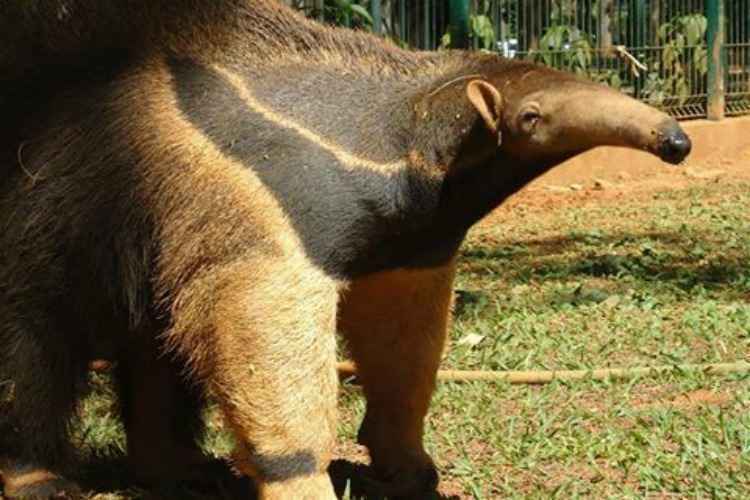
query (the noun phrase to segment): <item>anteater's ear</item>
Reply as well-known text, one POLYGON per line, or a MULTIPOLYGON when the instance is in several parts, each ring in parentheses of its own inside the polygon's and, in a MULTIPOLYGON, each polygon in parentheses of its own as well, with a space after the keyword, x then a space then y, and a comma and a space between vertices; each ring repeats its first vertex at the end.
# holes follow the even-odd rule
POLYGON ((468 99, 475 108, 482 118, 491 132, 497 134, 499 141, 501 115, 502 111, 502 97, 499 91, 491 84, 484 80, 477 79, 468 83, 466 90, 468 99))

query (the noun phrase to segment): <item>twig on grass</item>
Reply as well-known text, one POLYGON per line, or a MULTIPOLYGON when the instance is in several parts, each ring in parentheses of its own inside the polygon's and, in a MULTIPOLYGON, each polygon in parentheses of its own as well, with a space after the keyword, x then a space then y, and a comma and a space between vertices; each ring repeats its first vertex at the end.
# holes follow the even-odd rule
MULTIPOLYGON (((517 371, 440 370, 437 377, 439 381, 454 382, 484 381, 499 382, 506 382, 512 384, 546 384, 555 380, 570 381, 589 379, 594 380, 616 379, 620 380, 660 374, 673 371, 692 372, 702 372, 713 375, 736 373, 750 373, 750 363, 739 361, 733 363, 668 365, 649 367, 598 369, 588 370, 517 371)), ((347 378, 356 377, 356 367, 351 361, 344 361, 337 364, 338 371, 341 378, 347 378)))

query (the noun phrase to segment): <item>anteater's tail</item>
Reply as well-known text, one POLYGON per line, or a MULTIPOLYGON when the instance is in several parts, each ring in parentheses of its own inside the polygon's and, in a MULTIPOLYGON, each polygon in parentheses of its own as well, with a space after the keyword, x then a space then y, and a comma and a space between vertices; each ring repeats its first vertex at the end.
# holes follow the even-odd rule
POLYGON ((38 73, 40 69, 50 65, 61 67, 68 65, 79 66, 87 60, 109 54, 114 56, 170 43, 177 40, 206 39, 211 37, 198 36, 197 30, 206 30, 231 23, 239 8, 253 0, 3 0, 0 4, 0 81, 18 80, 38 73))

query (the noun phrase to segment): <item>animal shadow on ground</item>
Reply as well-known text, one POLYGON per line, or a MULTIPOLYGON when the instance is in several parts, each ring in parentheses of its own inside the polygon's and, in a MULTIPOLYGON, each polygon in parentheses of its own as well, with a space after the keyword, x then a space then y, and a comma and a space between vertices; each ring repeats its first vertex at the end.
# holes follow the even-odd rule
POLYGON ((728 285, 743 277, 747 271, 746 263, 750 255, 745 250, 737 250, 719 255, 712 255, 709 260, 693 252, 697 241, 710 241, 711 234, 696 233, 690 236, 672 232, 646 232, 633 234, 624 232, 614 232, 594 236, 582 235, 548 238, 525 241, 512 251, 498 245, 468 248, 462 254, 464 258, 488 262, 522 276, 529 275, 539 278, 552 278, 564 276, 599 277, 626 275, 641 281, 669 282, 688 291, 697 285, 712 286, 728 285), (613 253, 613 247, 621 250, 613 253), (653 244, 662 246, 652 249, 653 244))
MULTIPOLYGON (((367 479, 374 476, 371 469, 367 464, 357 463, 342 459, 333 460, 329 468, 329 472, 338 498, 344 500, 387 500, 389 498, 372 491, 373 487, 372 480, 367 479)), ((447 496, 442 494, 436 489, 425 492, 422 496, 413 500, 461 500, 457 495, 447 496)))
POLYGON ((88 492, 86 498, 97 500, 101 498, 123 500, 127 499, 158 500, 254 500, 256 496, 255 487, 249 478, 235 476, 224 460, 218 460, 202 466, 201 479, 176 483, 166 483, 155 486, 140 485, 129 473, 124 457, 116 457, 97 458, 85 464, 81 471, 80 477, 75 478, 82 491, 88 492))
MULTIPOLYGON (((126 499, 136 498, 145 500, 254 500, 258 497, 254 486, 248 478, 234 476, 223 462, 218 461, 213 465, 211 478, 205 481, 185 482, 175 485, 162 485, 146 489, 136 486, 132 478, 126 473, 127 467, 122 457, 107 457, 94 460, 86 464, 81 471, 81 475, 76 480, 89 499, 109 498, 126 499)), ((372 491, 372 481, 367 479, 373 475, 369 466, 341 459, 332 462, 329 472, 338 498, 342 500, 387 500, 389 498, 372 491)), ((458 496, 446 496, 435 490, 413 500, 461 500, 458 496)))

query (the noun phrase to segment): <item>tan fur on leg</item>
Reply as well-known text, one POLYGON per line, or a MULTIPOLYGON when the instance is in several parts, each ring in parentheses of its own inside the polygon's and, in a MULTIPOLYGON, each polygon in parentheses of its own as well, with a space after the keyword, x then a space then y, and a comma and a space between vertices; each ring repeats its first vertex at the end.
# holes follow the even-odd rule
POLYGON ((81 492, 77 485, 44 468, 26 468, 16 470, 9 460, 4 463, 0 463, 0 480, 5 498, 12 499, 37 498, 57 498, 74 499, 81 498, 81 492))
POLYGON ((354 281, 341 302, 338 327, 349 343, 367 399, 367 412, 360 434, 360 440, 368 446, 375 469, 387 478, 402 482, 402 486, 409 487, 408 476, 425 478, 424 471, 432 468, 432 462, 422 445, 423 423, 435 385, 435 377, 443 350, 450 314, 455 263, 451 262, 442 267, 420 270, 400 270, 373 275, 354 281))
POLYGON ((337 498, 334 492, 332 484, 327 473, 323 473, 315 476, 288 480, 283 482, 264 483, 260 483, 259 488, 259 500, 333 500, 337 498))
POLYGON ((27 472, 11 475, 3 476, 4 488, 10 496, 14 490, 18 490, 25 488, 34 484, 59 478, 56 474, 43 469, 38 469, 27 472))

